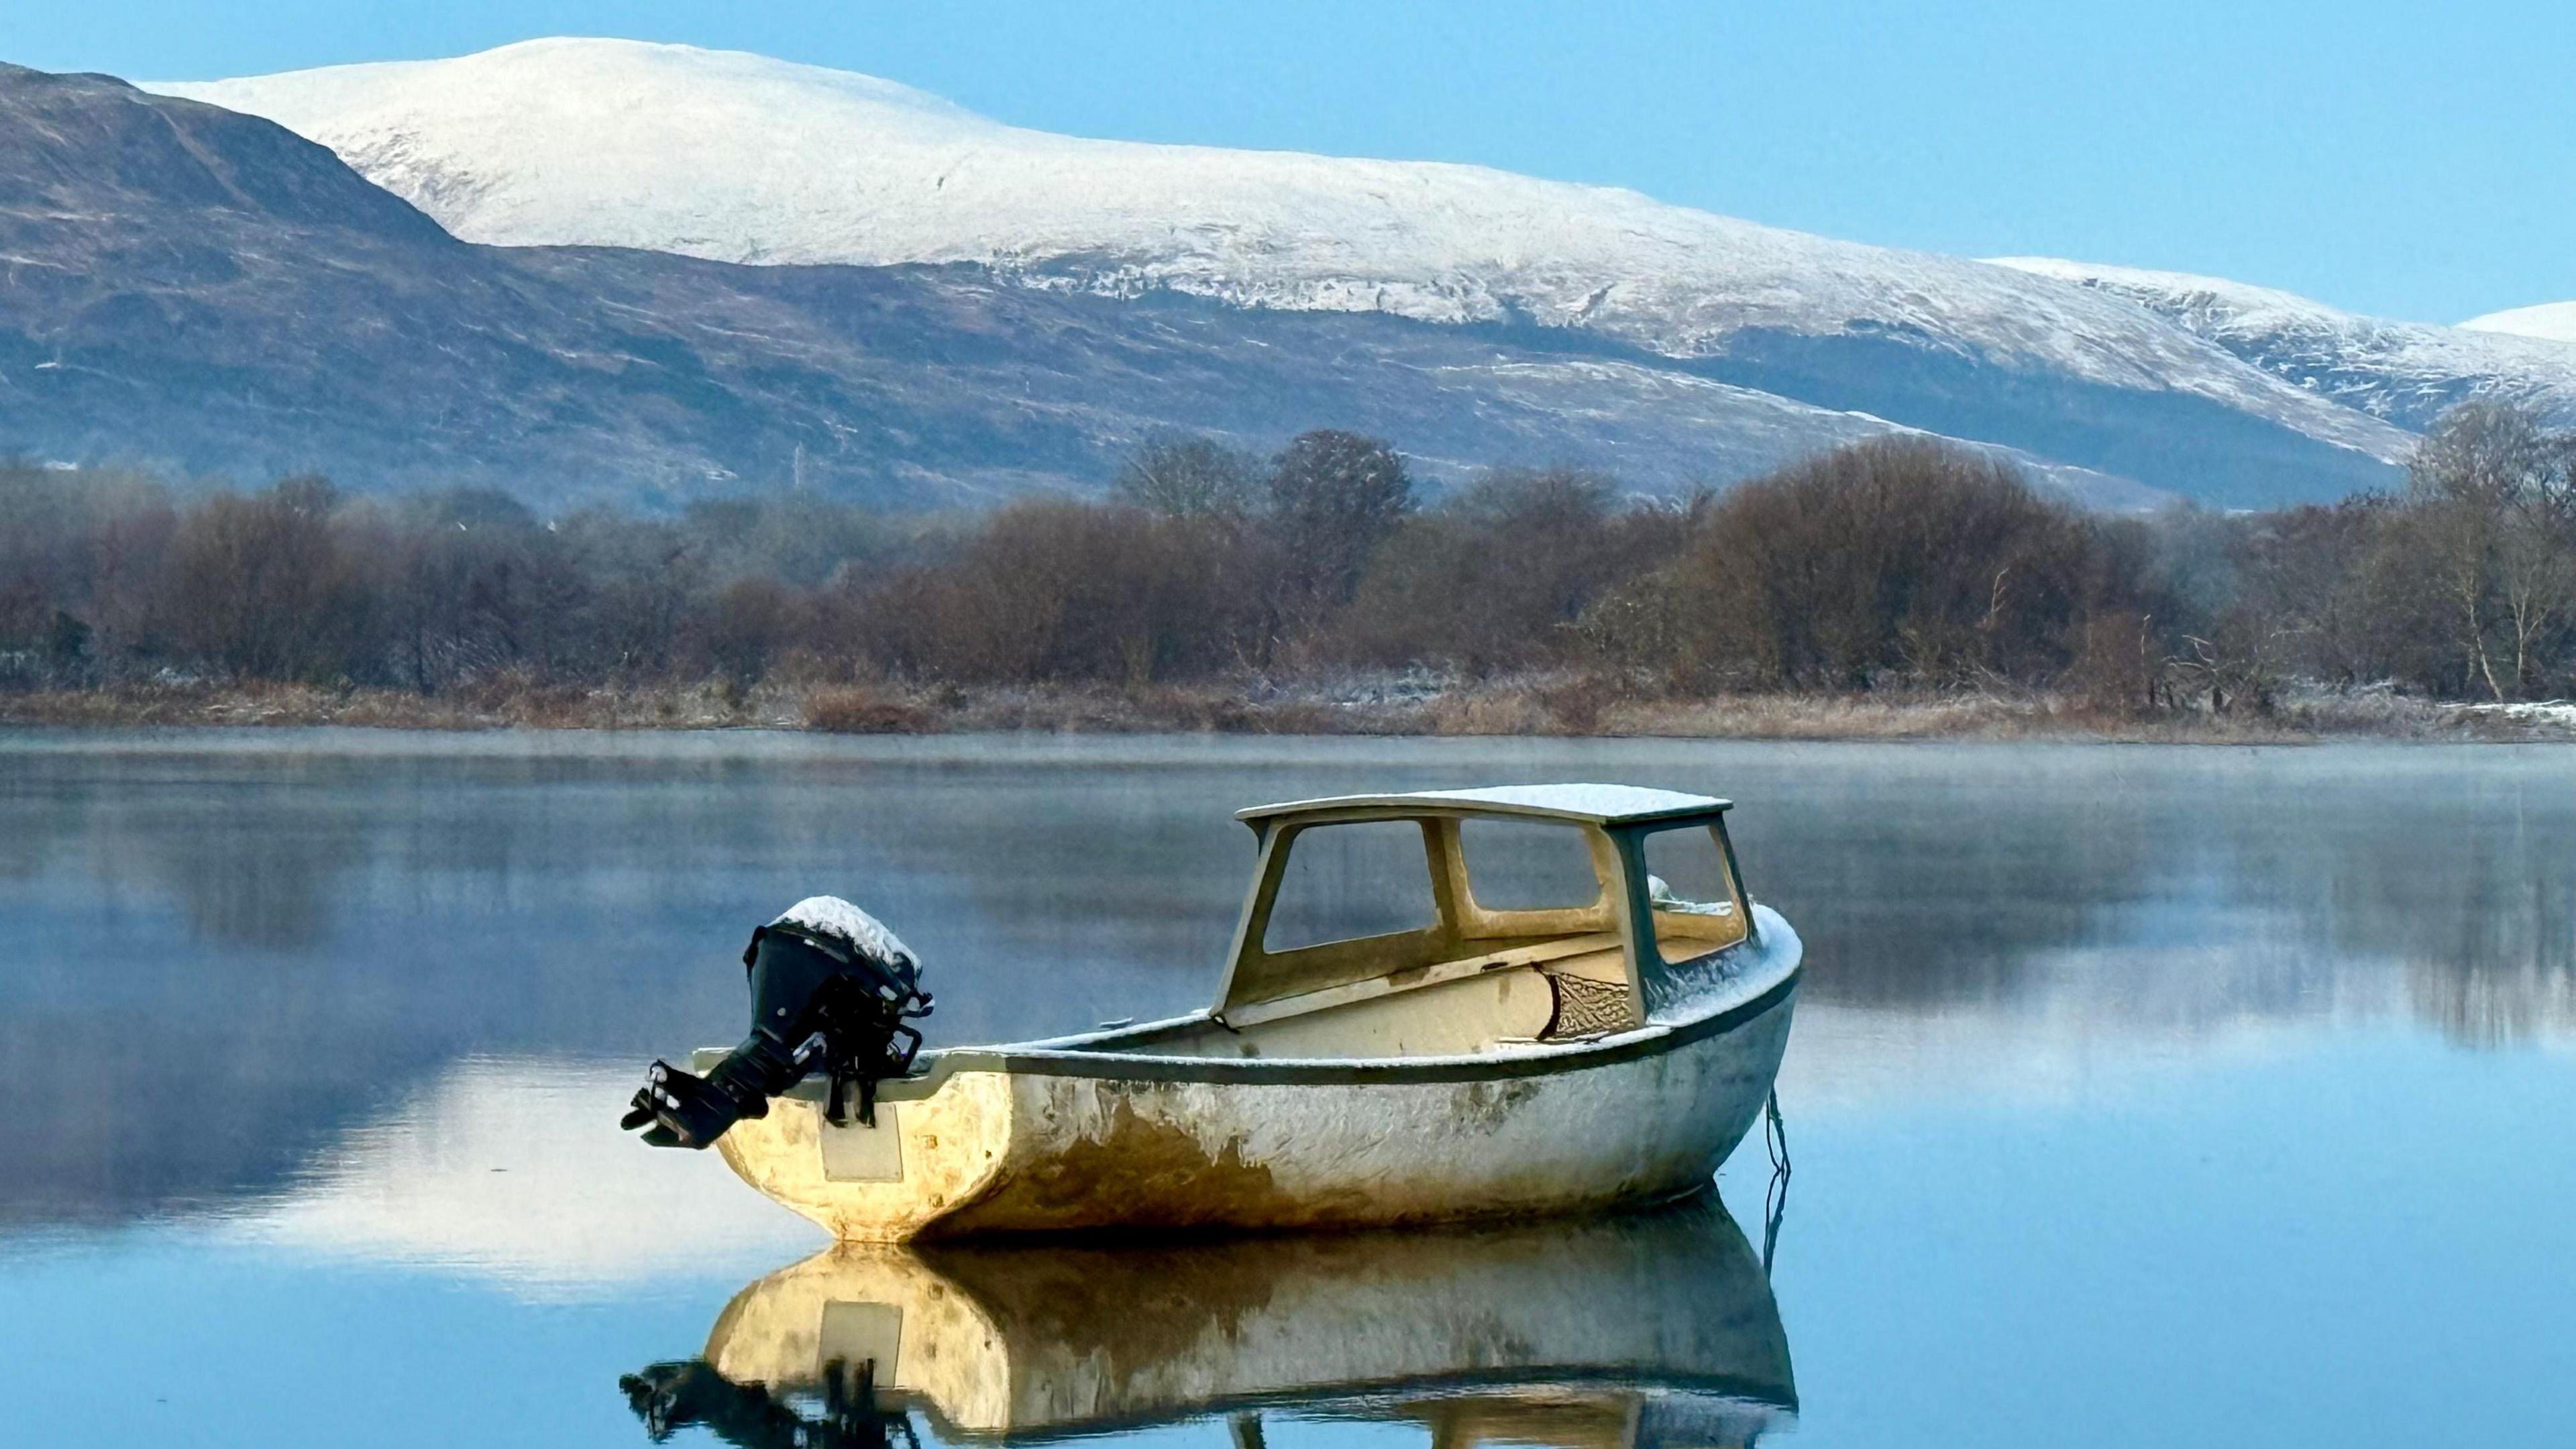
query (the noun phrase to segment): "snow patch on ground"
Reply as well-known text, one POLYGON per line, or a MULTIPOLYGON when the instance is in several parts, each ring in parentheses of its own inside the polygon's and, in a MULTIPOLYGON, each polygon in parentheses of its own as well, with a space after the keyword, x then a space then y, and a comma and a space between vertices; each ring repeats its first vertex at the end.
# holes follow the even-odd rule
POLYGON ((2453 707, 2464 716, 2498 719, 2520 725, 2560 729, 2576 734, 2576 702, 2553 700, 2534 702, 2466 704, 2453 707))

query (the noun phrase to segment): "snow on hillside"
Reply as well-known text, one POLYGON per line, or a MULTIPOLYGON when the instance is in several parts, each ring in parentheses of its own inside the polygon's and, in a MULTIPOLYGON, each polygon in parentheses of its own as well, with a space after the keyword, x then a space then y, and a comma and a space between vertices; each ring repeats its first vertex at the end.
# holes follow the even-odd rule
POLYGON ((2475 317, 2458 325, 2465 330, 2542 339, 2560 343, 2576 342, 2576 302, 2555 302, 2498 311, 2475 317))
POLYGON ((2380 460, 2403 455, 2405 434, 2268 372, 2126 300, 2007 267, 1818 238, 1661 203, 1630 191, 1539 180, 1478 167, 1069 138, 1000 124, 890 81, 738 53, 610 40, 533 41, 452 60, 356 65, 246 79, 146 86, 266 117, 321 143, 467 240, 507 245, 594 244, 652 249, 749 264, 978 262, 1026 284, 1127 295, 1163 288, 1257 307, 1378 311, 1442 323, 1506 319, 1584 328, 1672 357, 1715 355, 1740 336, 1888 338, 2014 372, 2207 399, 2380 460))
MULTIPOLYGON (((2456 327, 2395 321, 2357 315, 2287 292, 2206 276, 2031 257, 1993 258, 1995 265, 2128 298, 2278 377, 2411 429, 2420 429, 2446 408, 2475 397, 2523 401, 2562 415, 2576 414, 2576 351, 2531 329, 2546 322, 2515 326, 2480 325, 2552 309, 2524 309, 2456 327)), ((2560 304, 2568 336, 2576 339, 2576 304, 2560 304)))

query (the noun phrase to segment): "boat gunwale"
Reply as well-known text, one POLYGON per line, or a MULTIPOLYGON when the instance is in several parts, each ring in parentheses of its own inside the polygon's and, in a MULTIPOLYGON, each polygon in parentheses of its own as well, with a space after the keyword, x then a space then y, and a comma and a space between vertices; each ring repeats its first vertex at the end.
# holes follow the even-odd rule
MULTIPOLYGON (((1412 1058, 1229 1058, 1102 1051, 1094 1044, 1211 1022, 1209 1011, 1103 1031, 1016 1043, 948 1048, 924 1053, 925 1071, 876 1084, 876 1101, 897 1102, 928 1098, 960 1072, 1118 1080, 1205 1082, 1220 1085, 1380 1085, 1469 1082, 1552 1075, 1649 1057, 1727 1032, 1766 1014, 1787 1000, 1804 974, 1803 945, 1786 922, 1772 912, 1772 927, 1715 955, 1724 955, 1750 945, 1767 957, 1786 955, 1789 961, 1776 982, 1736 1001, 1726 990, 1709 990, 1706 1013, 1655 1020, 1629 1031, 1590 1040, 1535 1045, 1494 1054, 1457 1054, 1412 1058)), ((810 1078, 786 1095, 820 1101, 820 1087, 810 1078)))

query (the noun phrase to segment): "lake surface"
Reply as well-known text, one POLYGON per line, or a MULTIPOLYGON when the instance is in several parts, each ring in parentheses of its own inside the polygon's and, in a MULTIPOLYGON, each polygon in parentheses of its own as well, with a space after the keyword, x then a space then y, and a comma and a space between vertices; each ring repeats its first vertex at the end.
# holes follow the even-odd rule
POLYGON ((332 732, 0 735, 0 1388, 11 1442, 55 1445, 648 1444, 622 1377, 749 1443, 794 1443, 786 1415, 849 1410, 853 1387, 755 1326, 810 1322, 946 1375, 857 1430, 935 1442, 1096 1432, 1163 1445, 1906 1445, 2559 1443, 2576 1427, 2576 750, 2540 747, 2189 748, 1533 742, 421 735, 332 732), (1111 1252, 1063 1248, 818 1263, 816 1231, 743 1188, 713 1157, 645 1150, 614 1123, 646 1060, 743 1033, 742 940, 802 895, 843 893, 892 923, 927 960, 934 1043, 1058 1033, 1205 1004, 1250 864, 1240 805, 1319 794, 1552 779, 1616 780, 1728 795, 1748 885, 1803 932, 1810 967, 1779 1092, 1796 1169, 1775 1223, 1764 1144, 1751 1140, 1719 1175, 1722 1206, 1582 1225, 1111 1252), (724 1367, 784 1384, 777 1398, 724 1399, 724 1367))

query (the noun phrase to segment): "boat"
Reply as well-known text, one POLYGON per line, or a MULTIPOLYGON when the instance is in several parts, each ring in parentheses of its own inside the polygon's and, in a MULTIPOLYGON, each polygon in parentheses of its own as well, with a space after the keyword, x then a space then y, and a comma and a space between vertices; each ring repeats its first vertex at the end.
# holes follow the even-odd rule
POLYGON ((719 1313, 698 1358, 653 1364, 620 1382, 655 1437, 703 1424, 739 1444, 921 1444, 916 1415, 938 1443, 1043 1443, 1229 1415, 1238 1445, 1260 1445, 1264 1416, 1426 1425, 1442 1449, 1505 1444, 1601 1449, 1746 1445, 1793 1420, 1797 1399, 1788 1343, 1761 1264, 1713 1194, 1659 1210, 1572 1222, 1164 1242, 843 1244, 750 1284, 719 1313))
POLYGON ((1745 893, 1725 821, 1730 801, 1628 785, 1513 786, 1300 800, 1239 811, 1255 838, 1254 871, 1214 1004, 1181 1017, 1014 1044, 922 1050, 904 1074, 874 1084, 872 1120, 832 1120, 825 1083, 809 1078, 717 1140, 723 1159, 750 1185, 850 1242, 1034 1231, 1336 1229, 1569 1212, 1701 1192, 1762 1111, 1786 1047, 1802 960, 1797 932, 1745 893))

